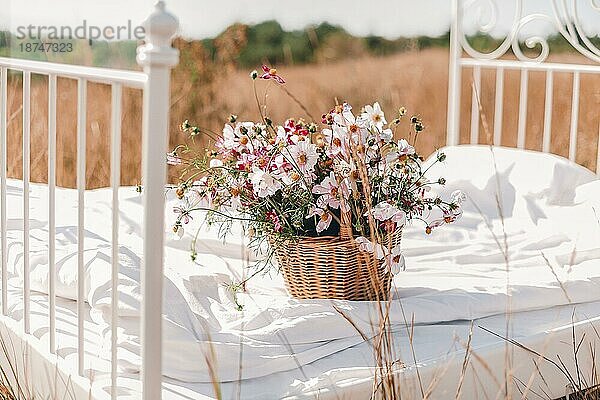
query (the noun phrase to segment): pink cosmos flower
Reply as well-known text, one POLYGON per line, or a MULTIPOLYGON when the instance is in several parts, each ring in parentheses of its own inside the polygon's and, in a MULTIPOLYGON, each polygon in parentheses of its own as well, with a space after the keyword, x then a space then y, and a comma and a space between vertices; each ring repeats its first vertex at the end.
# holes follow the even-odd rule
POLYGON ((378 204, 372 209, 372 213, 375 219, 383 222, 389 220, 397 224, 395 226, 400 226, 404 225, 406 218, 405 212, 399 209, 393 205, 385 201, 378 204))
POLYGON ((339 193, 340 189, 336 179, 333 171, 331 171, 329 176, 325 178, 320 184, 315 185, 312 189, 312 193, 321 195, 318 200, 318 204, 321 206, 328 206, 337 209, 340 205, 339 197, 339 193))
POLYGON ((277 214, 273 211, 270 211, 265 214, 267 220, 273 223, 274 231, 280 233, 278 232, 282 232, 283 228, 281 224, 280 220, 277 214))
POLYGON ((262 69, 264 73, 259 77, 262 79, 266 79, 264 80, 272 79, 276 82, 280 84, 284 84, 286 82, 285 81, 282 77, 277 74, 277 70, 275 68, 271 68, 265 65, 262 65, 262 69))
POLYGON ((182 206, 177 206, 173 208, 173 213, 174 211, 178 215, 177 220, 179 221, 183 221, 184 224, 188 224, 192 218, 190 214, 189 210, 188 210, 182 206))
POLYGON ((181 158, 177 156, 175 152, 170 152, 172 153, 167 153, 166 157, 166 161, 168 165, 178 165, 182 164, 182 160, 181 158))

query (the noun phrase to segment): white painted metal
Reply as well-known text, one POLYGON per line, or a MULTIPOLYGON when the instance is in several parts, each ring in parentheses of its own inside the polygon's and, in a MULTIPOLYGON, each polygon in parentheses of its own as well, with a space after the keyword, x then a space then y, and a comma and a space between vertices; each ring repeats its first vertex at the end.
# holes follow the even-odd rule
POLYGON ((572 93, 570 134, 569 143, 569 159, 572 161, 576 161, 577 142, 577 136, 579 109, 580 85, 580 73, 576 71, 573 75, 572 93))
POLYGON ((462 9, 459 5, 459 0, 452 0, 451 30, 450 34, 449 75, 448 102, 447 115, 447 136, 446 141, 447 145, 455 145, 459 143, 460 135, 460 109, 461 87, 461 69, 459 61, 461 57, 462 51, 460 42, 462 21, 461 18, 462 9))
POLYGON ((119 216, 118 193, 120 177, 122 86, 144 89, 143 127, 144 245, 142 284, 142 374, 144 399, 159 399, 161 395, 161 326, 162 314, 156 311, 162 309, 162 275, 164 195, 164 185, 166 181, 166 166, 163 161, 167 145, 168 132, 170 69, 178 63, 178 51, 172 48, 171 39, 178 27, 177 19, 165 11, 165 4, 159 0, 154 12, 145 22, 147 44, 138 49, 138 63, 144 67, 144 72, 121 71, 5 58, 0 59, 0 141, 3 147, 0 156, 2 197, 2 304, 6 315, 6 202, 7 78, 8 70, 23 71, 23 119, 24 257, 24 285, 25 331, 29 332, 29 232, 30 122, 31 74, 48 75, 48 145, 49 235, 49 298, 50 354, 56 350, 56 276, 55 218, 56 198, 56 149, 57 77, 78 80, 77 148, 78 236, 78 289, 77 296, 78 336, 77 355, 79 376, 83 376, 85 367, 84 299, 84 248, 85 226, 84 222, 86 174, 86 129, 87 81, 112 84, 111 165, 111 186, 113 190, 112 243, 112 290, 111 363, 111 397, 117 398, 117 367, 118 237, 119 216))
MULTIPOLYGON (((514 0, 515 7, 512 19, 512 26, 505 38, 495 49, 488 53, 477 51, 470 45, 464 33, 460 35, 460 40, 465 52, 475 59, 484 60, 495 60, 501 58, 510 48, 518 61, 528 63, 542 63, 546 61, 550 50, 546 32, 538 33, 534 30, 523 29, 529 26, 533 26, 535 22, 543 22, 547 27, 548 23, 567 40, 576 51, 596 63, 600 63, 600 48, 596 47, 585 35, 581 25, 578 9, 576 2, 569 2, 571 7, 567 6, 567 0, 551 0, 552 12, 543 11, 524 14, 523 0, 514 0), (523 43, 530 48, 538 46, 539 50, 537 56, 524 53, 521 48, 523 43)), ((497 25, 497 0, 470 0, 461 2, 462 8, 473 13, 479 13, 477 20, 477 28, 484 33, 491 33, 497 25), (484 17, 485 13, 490 16, 484 17)), ((600 7, 597 0, 589 0, 589 11, 600 11, 600 7)))
POLYGON ((79 374, 83 376, 84 372, 85 351, 84 346, 85 341, 84 334, 84 317, 85 307, 84 278, 85 274, 84 255, 84 238, 85 234, 84 223, 85 200, 86 170, 86 127, 87 83, 86 79, 80 78, 78 81, 78 107, 77 111, 78 115, 77 132, 77 179, 78 201, 78 217, 77 232, 78 254, 78 264, 77 281, 78 285, 77 298, 78 334, 78 368, 79 374))
POLYGON ((598 136, 597 153, 596 172, 596 173, 600 178, 600 121, 599 119, 598 126, 598 136))
POLYGON ((112 262, 111 299, 111 395, 112 399, 116 399, 118 394, 117 387, 117 337, 118 315, 118 284, 119 262, 118 232, 119 228, 119 195, 121 159, 121 119, 122 89, 121 84, 117 83, 112 86, 112 98, 111 102, 112 106, 111 116, 112 120, 111 129, 111 174, 112 200, 112 251, 111 258, 112 262))
POLYGON ((546 72, 545 104, 544 121, 543 136, 542 151, 547 153, 550 152, 552 122, 553 91, 553 69, 546 72))
POLYGON ((471 115, 471 123, 470 144, 477 144, 479 140, 479 124, 480 114, 479 107, 481 96, 481 69, 478 65, 473 68, 472 96, 471 115))
MULTIPOLYGON (((542 152, 550 152, 551 144, 553 93, 553 81, 554 73, 562 72, 573 74, 572 110, 570 123, 569 158, 575 162, 577 149, 580 74, 600 75, 600 49, 586 37, 580 23, 578 4, 557 0, 551 0, 552 12, 535 12, 526 14, 522 0, 514 0, 515 10, 510 31, 502 42, 488 54, 476 50, 469 44, 463 25, 463 14, 479 13, 474 20, 479 31, 490 34, 497 22, 497 2, 493 0, 458 0, 458 5, 454 3, 453 11, 459 18, 451 25, 451 36, 458 37, 461 48, 450 53, 450 71, 463 68, 487 68, 496 70, 496 101, 494 135, 494 144, 500 145, 502 120, 499 116, 502 105, 502 80, 499 76, 506 70, 517 70, 521 73, 517 138, 517 148, 524 148, 526 141, 528 98, 528 71, 541 71, 546 73, 546 85, 542 152), (533 26, 536 21, 551 25, 582 55, 595 62, 594 64, 547 63, 550 47, 545 34, 536 34, 534 29, 523 29, 528 25, 533 26), (532 52, 524 53, 520 47, 539 48, 537 55, 531 56, 532 52), (512 48, 512 59, 504 59, 512 48), (462 57, 463 50, 470 57, 462 57)), ((461 90, 460 74, 451 75, 449 83, 449 102, 452 94, 461 90)), ((596 0, 590 0, 591 11, 600 11, 600 6, 596 0)), ((460 110, 460 105, 448 105, 448 112, 460 110)), ((457 126, 458 113, 447 117, 457 126)), ((450 134, 450 123, 448 137, 456 137, 457 133, 450 134)), ((448 144, 456 143, 449 140, 448 144)))
POLYGON ((501 145, 502 130, 503 120, 503 109, 504 87, 504 69, 501 67, 496 70, 495 105, 494 118, 494 135, 493 144, 497 146, 501 145))
POLYGON ((520 150, 525 148, 526 127, 527 121, 528 90, 528 70, 521 70, 521 74, 519 102, 519 116, 518 123, 517 142, 517 146, 520 150))
POLYGON ((6 181, 7 175, 7 83, 7 68, 0 67, 0 163, 0 228, 1 232, 0 247, 0 256, 2 300, 2 314, 7 315, 8 308, 7 293, 7 212, 6 207, 7 195, 6 197, 7 185, 6 181))
POLYGON ((49 200, 48 243, 48 265, 49 274, 48 278, 49 286, 49 351, 55 354, 56 346, 56 279, 55 250, 56 221, 55 214, 56 205, 55 198, 56 172, 56 121, 57 79, 56 75, 49 75, 48 80, 48 196, 49 200))
POLYGON ((529 62, 527 63, 519 61, 509 60, 483 60, 477 59, 464 58, 456 60, 462 67, 469 67, 480 66, 483 68, 499 68, 501 67, 507 70, 547 71, 552 70, 556 72, 565 72, 570 73, 577 72, 589 74, 596 74, 600 73, 600 65, 586 65, 572 64, 546 63, 538 64, 529 62))
POLYGON ((121 83, 130 87, 142 89, 147 79, 146 75, 140 72, 101 68, 89 67, 27 60, 6 58, 0 57, 0 65, 7 68, 22 71, 28 71, 32 73, 47 75, 53 74, 62 77, 76 79, 86 79, 91 82, 106 83, 106 84, 121 83))
POLYGON ((144 400, 161 400, 162 372, 162 312, 164 216, 164 188, 166 181, 166 166, 163 161, 167 150, 169 111, 170 69, 178 63, 179 54, 171 45, 171 40, 178 28, 178 21, 174 16, 166 12, 164 2, 159 1, 154 12, 144 23, 148 44, 138 49, 138 63, 143 66, 148 78, 144 92, 143 119, 143 185, 144 223, 143 230, 144 248, 142 272, 142 337, 142 390, 144 400))
POLYGON ((25 333, 30 333, 30 266, 29 239, 30 231, 29 208, 30 155, 30 96, 31 72, 25 71, 23 74, 23 166, 23 289, 24 329, 25 333))

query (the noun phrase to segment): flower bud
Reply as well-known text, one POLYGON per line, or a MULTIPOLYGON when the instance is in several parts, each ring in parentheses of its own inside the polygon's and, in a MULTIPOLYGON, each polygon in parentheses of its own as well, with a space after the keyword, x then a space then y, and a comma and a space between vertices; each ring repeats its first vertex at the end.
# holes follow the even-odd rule
POLYGON ((231 114, 229 117, 229 121, 230 123, 234 123, 236 122, 238 117, 236 116, 238 115, 231 114))
POLYGON ((255 70, 253 70, 250 74, 251 79, 256 80, 258 76, 258 72, 255 70))
POLYGON ((189 120, 186 120, 181 124, 180 129, 185 132, 186 131, 190 128, 191 128, 191 123, 190 125, 189 120))

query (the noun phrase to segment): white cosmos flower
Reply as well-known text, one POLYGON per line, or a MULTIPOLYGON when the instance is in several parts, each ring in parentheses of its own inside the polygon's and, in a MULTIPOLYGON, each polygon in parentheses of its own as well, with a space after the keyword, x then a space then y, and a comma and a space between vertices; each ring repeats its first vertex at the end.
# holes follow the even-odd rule
POLYGON ((227 124, 226 124, 223 129, 222 134, 223 139, 222 146, 226 149, 231 150, 237 147, 238 145, 237 139, 235 134, 234 129, 231 125, 227 124))
POLYGON ((210 168, 215 168, 223 166, 223 162, 219 159, 211 159, 209 165, 210 168))
POLYGON ((387 128, 381 132, 380 137, 385 143, 389 143, 393 138, 393 132, 391 129, 387 128))
POLYGON ((386 265, 390 268, 390 272, 394 275, 398 274, 400 271, 404 271, 406 266, 405 265, 405 260, 403 254, 402 256, 399 244, 391 249, 390 253, 386 255, 386 265))
POLYGON ((359 246, 359 250, 371 253, 374 253, 377 259, 382 260, 386 255, 386 249, 380 244, 375 244, 365 237, 363 236, 358 236, 355 240, 359 246))
POLYGON ((397 150, 400 155, 410 155, 415 153, 415 150, 413 146, 409 144, 407 140, 405 139, 400 139, 398 142, 398 150, 397 150))
POLYGON ((225 124, 222 133, 222 139, 221 146, 226 149, 240 151, 246 148, 250 148, 254 145, 256 145, 256 141, 252 141, 250 137, 252 134, 255 124, 252 122, 239 122, 234 127, 229 124, 225 124), (243 128, 246 133, 242 133, 242 126, 243 128))
POLYGON ((348 132, 345 127, 337 126, 333 125, 333 129, 324 129, 322 132, 325 138, 327 145, 326 154, 330 157, 334 157, 341 153, 344 155, 349 154, 348 147, 348 132))
POLYGON ((396 150, 387 154, 386 158, 386 162, 391 163, 399 161, 400 157, 414 154, 415 150, 413 146, 409 144, 407 140, 403 139, 399 139, 396 150))
POLYGON ((463 192, 459 190, 455 190, 451 195, 451 199, 453 203, 455 203, 459 205, 463 203, 466 199, 466 194, 463 192))
POLYGON ((361 114, 360 119, 367 122, 371 127, 375 127, 381 131, 383 127, 387 122, 383 112, 378 102, 377 102, 372 105, 374 106, 369 105, 365 105, 363 114, 361 114))
POLYGON ((318 217, 318 221, 316 227, 317 232, 319 233, 327 229, 330 225, 332 221, 332 216, 330 212, 314 206, 310 207, 308 215, 306 217, 307 219, 316 216, 318 217))
POLYGON ((301 141, 296 144, 289 146, 288 150, 293 160, 298 168, 304 175, 308 175, 313 171, 318 159, 317 146, 307 141, 301 141))
POLYGON ((262 170, 259 168, 254 166, 251 173, 247 174, 253 186, 255 193, 260 197, 265 197, 274 195, 281 187, 281 183, 271 174, 262 170))
POLYGON ((359 249, 360 251, 372 253, 373 251, 373 246, 372 242, 365 237, 363 236, 357 236, 355 240, 358 245, 359 245, 359 249))
POLYGON ((169 235, 171 240, 181 240, 183 237, 185 233, 183 226, 176 226, 171 230, 170 231, 170 235, 169 235))

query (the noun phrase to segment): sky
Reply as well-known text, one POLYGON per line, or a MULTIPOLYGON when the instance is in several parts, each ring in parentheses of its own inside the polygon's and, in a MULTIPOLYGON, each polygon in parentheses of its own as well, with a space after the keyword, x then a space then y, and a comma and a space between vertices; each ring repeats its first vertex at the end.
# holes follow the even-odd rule
MULTIPOLYGON (((167 8, 180 18, 181 35, 188 38, 213 37, 235 22, 254 23, 276 18, 287 30, 300 29, 308 25, 326 21, 340 25, 353 34, 362 36, 372 34, 390 38, 422 35, 439 36, 449 29, 451 0, 229 0, 167 0, 167 8)), ((0 0, 0 28, 15 31, 17 26, 38 25, 79 26, 83 21, 100 27, 123 25, 130 19, 136 25, 152 11, 154 0, 0 0)), ((591 9, 592 0, 576 0, 580 8, 583 27, 591 35, 600 34, 600 11, 591 9)), ((509 30, 515 1, 495 0, 499 10, 497 27, 492 33, 499 36, 509 30)), ((550 12, 551 0, 524 0, 525 10, 550 12)), ((550 24, 546 23, 535 27, 545 33, 551 32, 550 24)), ((481 15, 485 20, 491 14, 484 9, 481 15)), ((469 7, 478 15, 478 7, 469 7)), ((483 0, 475 3, 487 3, 483 0)))

